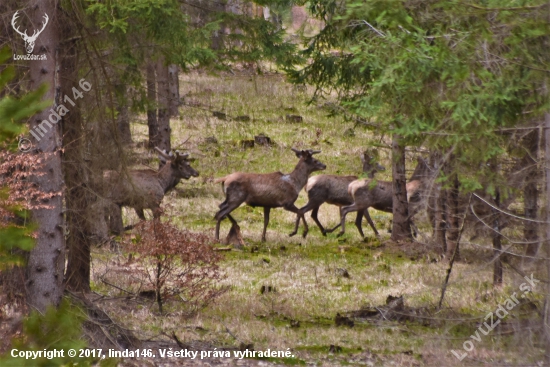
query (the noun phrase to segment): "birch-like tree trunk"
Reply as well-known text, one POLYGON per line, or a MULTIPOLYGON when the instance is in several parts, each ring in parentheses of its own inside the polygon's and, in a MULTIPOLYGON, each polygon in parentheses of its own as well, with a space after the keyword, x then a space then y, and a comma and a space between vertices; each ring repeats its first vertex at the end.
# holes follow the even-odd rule
POLYGON ((65 250, 62 189, 63 191, 63 176, 61 164, 61 136, 58 124, 58 119, 55 115, 57 103, 61 103, 61 96, 56 94, 59 80, 61 76, 56 77, 56 69, 58 65, 58 55, 59 39, 57 2, 52 0, 37 0, 29 2, 27 12, 34 25, 38 27, 43 23, 45 13, 49 18, 49 22, 35 42, 34 54, 46 54, 47 60, 40 60, 28 61, 30 74, 30 85, 33 89, 46 82, 48 89, 44 98, 53 101, 52 106, 31 118, 30 129, 36 133, 39 139, 35 139, 33 154, 38 154, 43 161, 43 166, 34 172, 32 179, 43 192, 52 194, 52 198, 36 203, 48 206, 32 211, 33 219, 38 225, 36 244, 30 253, 27 265, 27 281, 26 288, 29 306, 43 312, 50 305, 56 306, 60 303, 63 293, 63 280, 65 260, 65 250))

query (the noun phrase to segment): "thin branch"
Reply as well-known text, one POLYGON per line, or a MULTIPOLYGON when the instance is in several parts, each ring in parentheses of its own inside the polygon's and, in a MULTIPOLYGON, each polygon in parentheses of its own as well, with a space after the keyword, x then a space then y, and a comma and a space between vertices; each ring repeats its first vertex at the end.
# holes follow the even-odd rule
POLYGON ((363 23, 367 25, 380 36, 382 37, 386 37, 386 35, 382 32, 377 29, 365 20, 359 20, 355 22, 357 23, 353 23, 353 22, 349 25, 353 26, 357 25, 361 23, 363 23))
POLYGON ((498 211, 511 217, 525 221, 526 221, 543 224, 547 224, 549 222, 545 221, 540 221, 515 215, 515 214, 510 213, 503 210, 495 206, 484 199, 478 195, 474 193, 473 195, 482 201, 493 209, 498 211))

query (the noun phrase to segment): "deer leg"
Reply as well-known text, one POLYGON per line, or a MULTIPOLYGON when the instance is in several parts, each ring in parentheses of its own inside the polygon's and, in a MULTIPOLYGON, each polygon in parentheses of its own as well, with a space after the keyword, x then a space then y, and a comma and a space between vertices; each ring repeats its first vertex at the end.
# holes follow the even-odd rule
MULTIPOLYGON (((326 231, 327 233, 331 233, 339 227, 341 226, 341 225, 340 221, 336 226, 330 229, 327 229, 326 231)), ((342 207, 339 207, 340 219, 342 216, 342 207)))
POLYGON ((367 207, 367 209, 364 210, 363 214, 365 218, 373 230, 373 231, 378 238, 379 234, 370 216, 367 207))
MULTIPOLYGON (((135 211, 138 216, 140 220, 145 221, 146 219, 144 213, 144 209, 142 208, 135 208, 135 211)), ((153 214, 155 219, 159 217, 160 217, 160 212, 157 217, 155 214, 155 209, 153 209, 153 214)))
POLYGON ((326 237, 327 232, 318 219, 318 215, 319 207, 321 206, 317 206, 317 207, 313 209, 311 216, 311 217, 317 225, 321 231, 324 237, 325 235, 326 237))
POLYGON ((354 204, 347 206, 346 206, 342 208, 341 225, 341 230, 337 236, 339 237, 343 235, 345 232, 345 219, 346 215, 350 212, 357 211, 358 209, 356 204, 354 202, 354 204))
POLYGON ((304 226, 303 238, 307 237, 308 230, 309 230, 307 222, 306 223, 304 212, 302 212, 302 209, 298 209, 292 202, 292 204, 284 206, 284 209, 292 212, 297 214, 299 218, 297 219, 301 218, 303 222, 304 226))
POLYGON ((111 205, 110 205, 108 209, 109 213, 109 225, 110 229, 114 234, 118 235, 122 234, 123 230, 124 230, 123 226, 122 215, 122 209, 119 205, 115 204, 111 205))
POLYGON ((268 207, 264 207, 264 224, 261 241, 264 242, 266 241, 266 231, 269 221, 270 209, 272 208, 268 207))
POLYGON ((365 237, 362 229, 362 223, 363 213, 359 211, 357 211, 357 215, 356 217, 355 224, 361 236, 362 237, 364 238, 365 237))
POLYGON ((295 227, 293 232, 289 234, 289 237, 291 237, 295 235, 298 231, 299 223, 301 218, 299 214, 297 214, 295 222, 295 227))
POLYGON ((410 219, 410 223, 412 230, 412 234, 414 238, 417 238, 418 233, 418 229, 414 222, 411 220, 410 219))
POLYGON ((237 223, 235 219, 229 214, 228 213, 226 217, 230 220, 230 221, 233 225, 237 225, 237 223))
MULTIPOLYGON (((305 218, 305 214, 313 208, 315 208, 312 210, 316 210, 314 209, 319 207, 315 205, 317 205, 315 202, 309 201, 305 206, 299 209, 299 211, 302 215, 298 213, 296 218, 295 227, 294 231, 290 234, 288 235, 291 237, 295 235, 298 232, 299 222, 301 218, 305 218)), ((303 236, 307 235, 307 233, 303 236)))
POLYGON ((218 242, 219 240, 219 233, 220 225, 221 221, 227 217, 232 223, 236 224, 236 221, 230 216, 230 212, 231 212, 238 207, 239 207, 242 202, 242 200, 231 205, 227 205, 222 209, 217 212, 214 218, 217 220, 215 234, 215 238, 218 242))

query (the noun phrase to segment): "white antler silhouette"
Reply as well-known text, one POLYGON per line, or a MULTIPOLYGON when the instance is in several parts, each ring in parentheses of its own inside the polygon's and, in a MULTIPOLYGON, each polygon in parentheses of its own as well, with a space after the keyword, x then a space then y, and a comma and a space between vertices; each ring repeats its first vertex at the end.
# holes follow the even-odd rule
POLYGON ((12 18, 12 22, 11 23, 14 30, 19 34, 20 34, 25 42, 25 47, 28 53, 32 53, 34 48, 35 42, 37 38, 42 32, 45 28, 48 23, 49 19, 47 14, 44 15, 44 20, 42 28, 40 31, 35 30, 31 37, 27 35, 27 29, 23 32, 19 31, 18 27, 15 23, 18 17, 18 11, 16 11, 12 18))

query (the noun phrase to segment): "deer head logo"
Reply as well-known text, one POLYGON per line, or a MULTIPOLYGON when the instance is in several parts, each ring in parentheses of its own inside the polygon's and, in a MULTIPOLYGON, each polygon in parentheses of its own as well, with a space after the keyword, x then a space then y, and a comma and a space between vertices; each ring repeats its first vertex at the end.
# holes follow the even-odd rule
POLYGON ((18 15, 18 11, 16 11, 12 18, 12 22, 11 23, 14 30, 19 34, 20 34, 25 42, 25 47, 28 54, 32 53, 34 48, 36 39, 42 32, 45 28, 47 24, 49 19, 47 14, 44 15, 44 20, 42 28, 40 31, 35 30, 31 37, 27 35, 27 29, 23 32, 19 31, 18 27, 15 23, 17 19, 18 15))

